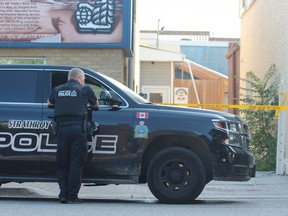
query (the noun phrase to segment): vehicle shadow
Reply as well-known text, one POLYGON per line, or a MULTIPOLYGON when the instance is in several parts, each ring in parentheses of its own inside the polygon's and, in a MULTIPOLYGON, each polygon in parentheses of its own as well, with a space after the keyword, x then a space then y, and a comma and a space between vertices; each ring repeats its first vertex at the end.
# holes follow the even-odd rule
MULTIPOLYGON (((200 198, 195 200, 191 203, 187 204, 167 204, 159 202, 156 198, 146 197, 132 197, 128 198, 127 196, 120 197, 113 197, 113 195, 105 197, 106 198, 101 197, 97 197, 97 194, 88 197, 80 194, 80 198, 84 200, 84 204, 107 203, 106 204, 112 203, 111 204, 119 203, 118 204, 132 203, 139 204, 146 204, 169 205, 227 205, 245 203, 245 201, 237 199, 232 200, 222 199, 211 199, 213 198, 206 199, 200 198)), ((16 202, 18 201, 41 202, 52 202, 59 203, 57 195, 53 194, 48 195, 43 193, 43 191, 30 188, 0 188, 0 200, 7 200, 11 201, 12 200, 16 202)))

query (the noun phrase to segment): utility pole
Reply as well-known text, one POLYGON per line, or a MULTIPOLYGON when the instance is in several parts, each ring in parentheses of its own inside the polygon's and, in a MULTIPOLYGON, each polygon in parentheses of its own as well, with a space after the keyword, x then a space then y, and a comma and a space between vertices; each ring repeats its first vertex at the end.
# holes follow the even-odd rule
POLYGON ((158 19, 157 32, 156 44, 156 48, 159 49, 159 27, 160 19, 158 19))
POLYGON ((159 39, 160 31, 161 33, 164 29, 164 25, 163 28, 162 26, 160 30, 160 24, 159 26, 160 22, 160 19, 158 19, 157 30, 156 46, 157 49, 159 49, 159 39))

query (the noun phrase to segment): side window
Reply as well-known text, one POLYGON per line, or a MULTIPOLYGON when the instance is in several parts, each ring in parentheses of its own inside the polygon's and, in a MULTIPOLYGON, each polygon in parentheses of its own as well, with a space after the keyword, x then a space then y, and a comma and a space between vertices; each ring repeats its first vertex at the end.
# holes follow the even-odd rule
POLYGON ((52 77, 52 86, 51 90, 52 89, 57 86, 58 86, 67 82, 68 80, 67 81, 68 72, 53 72, 52 77))
POLYGON ((100 106, 101 105, 106 105, 106 102, 100 100, 100 97, 101 91, 105 90, 108 91, 110 90, 98 81, 88 76, 86 76, 85 83, 89 85, 94 92, 98 100, 100 106))
MULTIPOLYGON (((86 75, 85 80, 86 84, 87 84, 91 87, 98 99, 99 103, 99 105, 106 105, 110 106, 110 103, 102 100, 99 100, 100 98, 101 91, 111 91, 111 89, 107 86, 99 81, 91 77, 86 75)), ((124 100, 120 97, 118 97, 119 101, 120 101, 120 105, 125 106, 126 104, 124 100)))
POLYGON ((35 71, 0 71, 0 91, 2 92, 0 95, 0 102, 7 102, 28 103, 41 103, 42 101, 41 76, 42 73, 35 71))
POLYGON ((104 91, 104 87, 97 81, 88 76, 86 76, 85 83, 89 85, 94 92, 96 96, 99 100, 100 97, 100 94, 103 89, 104 91))
MULTIPOLYGON (((107 91, 111 90, 106 86, 104 86, 104 84, 100 82, 96 79, 86 74, 85 79, 85 83, 90 86, 93 91, 94 91, 97 98, 99 100, 100 98, 101 91, 105 90, 107 91)), ((65 83, 67 82, 68 71, 66 72, 58 72, 54 71, 53 73, 52 71, 52 80, 51 87, 50 85, 51 90, 55 87, 65 83)), ((99 103, 101 105, 105 105, 105 102, 101 101, 99 101, 99 103)), ((121 104, 125 104, 125 102, 121 99, 119 97, 119 99, 124 102, 121 104)))
MULTIPOLYGON (((51 89, 62 84, 66 83, 67 81, 68 72, 52 72, 52 78, 51 89)), ((98 99, 100 98, 100 94, 101 92, 104 88, 98 81, 86 75, 85 83, 88 84, 95 93, 98 99)))

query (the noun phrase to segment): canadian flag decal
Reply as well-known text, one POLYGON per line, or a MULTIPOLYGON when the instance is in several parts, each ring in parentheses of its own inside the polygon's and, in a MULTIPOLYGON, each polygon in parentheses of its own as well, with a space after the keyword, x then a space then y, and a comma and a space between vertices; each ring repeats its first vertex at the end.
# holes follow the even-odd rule
POLYGON ((147 112, 137 112, 136 114, 136 118, 141 119, 148 119, 149 115, 149 113, 147 112))

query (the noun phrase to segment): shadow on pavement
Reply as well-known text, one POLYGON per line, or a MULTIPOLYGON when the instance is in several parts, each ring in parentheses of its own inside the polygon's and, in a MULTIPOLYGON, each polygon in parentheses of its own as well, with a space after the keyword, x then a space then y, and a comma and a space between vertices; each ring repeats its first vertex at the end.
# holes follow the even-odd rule
MULTIPOLYGON (((58 198, 54 196, 54 197, 41 194, 36 190, 29 188, 0 188, 0 200, 4 201, 7 200, 11 201, 12 200, 16 202, 20 201, 23 202, 50 202, 48 203, 55 202, 60 204, 58 198)), ((125 203, 129 204, 133 203, 138 204, 149 204, 168 205, 160 202, 156 199, 134 198, 121 199, 117 198, 116 199, 112 197, 103 199, 104 198, 97 198, 95 194, 95 198, 81 198, 85 202, 82 204, 93 204, 97 203, 116 204, 125 204, 125 203)), ((244 203, 243 200, 228 200, 210 199, 206 200, 200 199, 202 200, 196 200, 189 204, 182 204, 185 205, 218 205, 237 204, 244 203)), ((180 204, 169 204, 172 205, 182 205, 180 204)))

